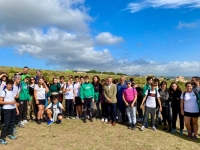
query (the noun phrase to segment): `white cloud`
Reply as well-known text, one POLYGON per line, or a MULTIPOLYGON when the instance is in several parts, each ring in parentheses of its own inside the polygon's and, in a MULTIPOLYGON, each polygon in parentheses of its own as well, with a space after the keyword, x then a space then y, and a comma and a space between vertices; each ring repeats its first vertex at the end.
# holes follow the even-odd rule
POLYGON ((200 23, 200 21, 196 21, 196 22, 187 23, 181 22, 180 21, 177 27, 179 29, 186 28, 190 28, 190 29, 199 27, 200 23))
POLYGON ((132 14, 133 13, 134 13, 146 8, 151 8, 149 7, 156 8, 174 8, 185 7, 196 8, 200 8, 200 0, 145 0, 139 3, 134 3, 136 2, 129 3, 126 9, 130 10, 132 14))
POLYGON ((96 43, 100 45, 113 45, 118 44, 124 41, 122 37, 118 36, 115 36, 108 32, 103 32, 99 34, 94 38, 96 39, 96 43))

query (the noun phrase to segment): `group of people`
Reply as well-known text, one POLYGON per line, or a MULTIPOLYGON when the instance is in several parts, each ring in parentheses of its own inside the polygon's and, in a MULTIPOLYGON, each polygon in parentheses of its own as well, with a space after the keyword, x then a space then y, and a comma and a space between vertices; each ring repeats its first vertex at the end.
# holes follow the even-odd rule
POLYGON ((0 140, 0 144, 4 145, 7 144, 6 137, 15 140, 16 138, 16 127, 23 127, 31 120, 35 120, 38 125, 45 121, 49 125, 53 123, 61 124, 63 117, 70 119, 82 119, 85 124, 88 118, 91 123, 94 117, 101 119, 102 122, 116 126, 116 123, 127 124, 129 129, 135 130, 137 122, 142 122, 141 132, 142 131, 149 126, 149 113, 151 117, 151 126, 152 130, 156 131, 159 125, 164 124, 163 131, 167 131, 173 134, 176 133, 177 116, 179 116, 180 128, 179 132, 182 136, 184 127, 184 122, 188 133, 188 138, 197 139, 199 108, 200 84, 200 77, 193 77, 191 81, 185 84, 185 89, 182 91, 176 82, 172 82, 168 89, 166 80, 160 83, 159 78, 147 77, 147 83, 143 88, 134 83, 134 78, 127 79, 123 76, 121 76, 119 81, 113 80, 111 76, 106 79, 101 79, 95 75, 90 83, 88 76, 82 76, 68 77, 66 81, 64 75, 53 79, 51 84, 43 78, 40 70, 37 70, 36 75, 33 77, 28 74, 28 67, 24 67, 22 74, 18 73, 10 80, 5 72, 0 75, 0 86, 1 124, 3 124, 0 140))

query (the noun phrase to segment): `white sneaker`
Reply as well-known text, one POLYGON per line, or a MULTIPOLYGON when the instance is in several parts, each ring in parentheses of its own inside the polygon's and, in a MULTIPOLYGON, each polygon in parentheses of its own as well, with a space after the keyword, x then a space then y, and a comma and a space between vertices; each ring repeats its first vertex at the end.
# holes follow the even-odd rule
POLYGON ((145 128, 145 126, 142 126, 140 130, 143 131, 145 128))
POLYGON ((20 123, 20 124, 25 125, 25 122, 24 124, 22 120, 20 123))
POLYGON ((152 130, 157 131, 157 130, 153 125, 152 130))
POLYGON ((28 124, 28 121, 27 120, 23 120, 22 123, 24 124, 28 124))
POLYGON ((90 119, 89 115, 87 115, 87 118, 90 119))
POLYGON ((108 119, 106 117, 104 121, 107 123, 108 121, 108 119))
POLYGON ((104 122, 104 118, 102 118, 101 121, 104 122))

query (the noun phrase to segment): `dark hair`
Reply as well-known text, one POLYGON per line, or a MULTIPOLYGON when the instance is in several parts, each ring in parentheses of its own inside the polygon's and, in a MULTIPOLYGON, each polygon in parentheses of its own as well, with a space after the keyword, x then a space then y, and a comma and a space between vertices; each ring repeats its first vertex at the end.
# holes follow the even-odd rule
POLYGON ((84 77, 82 76, 79 77, 84 79, 84 77))
POLYGON ((101 82, 105 82, 106 80, 105 79, 101 79, 101 82))
POLYGON ((134 82, 134 78, 130 78, 130 81, 133 82, 134 82))
POLYGON ((158 86, 158 84, 157 83, 153 81, 151 84, 152 88, 154 86, 158 86))
POLYGON ((65 79, 65 77, 63 76, 58 77, 61 79, 65 79))
POLYGON ((113 82, 115 84, 119 83, 118 82, 118 79, 114 79, 113 82))
POLYGON ((1 82, 2 80, 2 78, 5 77, 7 82, 8 78, 8 76, 4 75, 3 75, 0 80, 1 82))
POLYGON ((79 76, 75 76, 74 78, 76 79, 77 77, 79 80, 79 76))
POLYGON ((187 82, 186 84, 185 82, 185 87, 189 84, 193 85, 192 84, 191 82, 187 82))
POLYGON ((158 83, 159 86, 160 84, 160 80, 158 78, 154 78, 156 79, 153 79, 153 81, 158 83))
POLYGON ((56 95, 52 95, 52 98, 51 96, 52 100, 58 100, 58 94, 54 94, 56 95))
POLYGON ((24 69, 27 68, 28 69, 27 65, 26 67, 25 65, 24 69))
POLYGON ((13 85, 15 83, 11 80, 9 79, 6 81, 6 85, 11 84, 13 85))
POLYGON ((94 79, 96 76, 97 80, 97 83, 101 82, 100 81, 100 80, 99 76, 95 75, 93 78, 92 83, 94 83, 94 79))
POLYGON ((177 83, 176 82, 172 82, 169 88, 169 92, 173 93, 171 92, 175 91, 172 89, 172 85, 175 84, 177 85, 177 89, 175 90, 180 91, 181 91, 181 89, 177 83))
POLYGON ((195 76, 191 78, 195 78, 197 82, 198 81, 200 80, 200 77, 196 76, 195 76))
POLYGON ((85 79, 89 79, 89 76, 86 75, 84 78, 85 79))
POLYGON ((146 78, 146 80, 147 82, 154 79, 152 78, 154 77, 149 76, 146 78))
POLYGON ((166 84, 167 87, 167 82, 166 81, 162 81, 160 84, 161 87, 163 84, 166 84))

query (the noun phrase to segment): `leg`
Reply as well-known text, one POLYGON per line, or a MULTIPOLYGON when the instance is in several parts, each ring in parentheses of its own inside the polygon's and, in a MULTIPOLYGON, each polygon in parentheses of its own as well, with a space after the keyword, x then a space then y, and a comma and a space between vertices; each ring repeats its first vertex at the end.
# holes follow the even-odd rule
POLYGON ((180 130, 183 130, 184 128, 184 117, 180 112, 179 114, 179 118, 180 122, 179 120, 180 124, 180 130))
POLYGON ((59 121, 63 119, 63 116, 62 115, 58 115, 57 121, 58 119, 59 121))
POLYGON ((165 128, 167 125, 166 119, 167 121, 166 114, 166 107, 163 107, 162 105, 162 113, 163 121, 165 128))
POLYGON ((193 126, 194 134, 196 136, 197 136, 198 128, 198 122, 197 124, 198 118, 191 118, 193 126))
POLYGON ((151 121, 152 127, 155 127, 155 108, 150 108, 151 121))
POLYGON ((52 119, 52 111, 53 110, 49 109, 46 111, 48 119, 52 119))
POLYGON ((118 104, 115 103, 111 104, 112 120, 114 126, 116 123, 116 118, 117 114, 116 109, 117 109, 117 105, 118 104))
POLYGON ((66 99, 65 101, 66 109, 66 117, 69 117, 69 100, 66 99))
POLYGON ((21 122, 22 120, 23 106, 24 108, 23 104, 24 106, 24 101, 19 100, 19 114, 18 121, 21 122))
POLYGON ((4 124, 1 132, 1 138, 0 139, 5 139, 6 137, 7 131, 10 123, 11 117, 11 110, 9 109, 3 109, 4 120, 4 124))
POLYGON ((191 123, 190 125, 191 121, 191 117, 184 116, 185 125, 187 129, 189 134, 191 134, 191 123))
POLYGON ((100 117, 100 105, 99 107, 100 103, 99 100, 100 102, 99 98, 96 102, 97 114, 97 115, 95 116, 100 117))
POLYGON ((132 121, 135 126, 136 122, 136 106, 132 107, 132 121))
POLYGON ((83 112, 84 122, 86 122, 86 117, 87 105, 87 98, 85 98, 84 101, 83 108, 83 112))
POLYGON ((112 115, 111 110, 111 104, 109 103, 107 103, 107 107, 108 117, 108 122, 112 122, 111 113, 112 115))
MULTIPOLYGON (((176 125, 177 117, 177 112, 175 108, 172 108, 172 117, 173 115, 172 120, 172 128, 175 129, 176 129, 176 125)), ((180 115, 179 113, 179 117, 180 119, 180 115)), ((181 130, 181 129, 180 128, 180 130, 181 130)))
POLYGON ((43 109, 42 105, 38 105, 38 109, 37 118, 39 120, 43 118, 41 118, 42 112, 42 107, 43 109))
POLYGON ((92 117, 91 104, 93 103, 92 100, 92 98, 88 98, 87 103, 88 113, 91 120, 92 117))
POLYGON ((11 116, 10 117, 10 122, 8 128, 8 135, 13 135, 13 131, 15 126, 15 119, 16 113, 16 109, 12 109, 10 112, 11 116))
POLYGON ((145 126, 145 125, 148 121, 149 109, 150 111, 149 107, 145 107, 145 110, 143 122, 143 126, 145 126))
POLYGON ((41 105, 41 117, 39 118, 43 119, 44 109, 44 105, 41 105))
POLYGON ((23 113, 22 118, 23 120, 27 120, 27 116, 28 108, 28 101, 26 99, 24 102, 23 109, 23 113))
POLYGON ((137 110, 139 117, 139 118, 143 118, 142 108, 141 110, 140 108, 142 101, 137 101, 137 110))
POLYGON ((72 98, 70 101, 69 99, 69 104, 70 110, 69 108, 70 113, 70 117, 74 117, 74 109, 73 108, 74 106, 72 98))
POLYGON ((128 107, 127 105, 126 112, 129 120, 129 124, 130 124, 134 123, 132 122, 131 113, 131 109, 130 104, 128 107))

